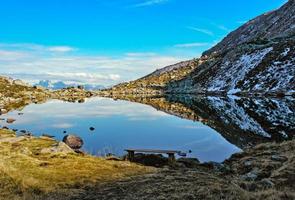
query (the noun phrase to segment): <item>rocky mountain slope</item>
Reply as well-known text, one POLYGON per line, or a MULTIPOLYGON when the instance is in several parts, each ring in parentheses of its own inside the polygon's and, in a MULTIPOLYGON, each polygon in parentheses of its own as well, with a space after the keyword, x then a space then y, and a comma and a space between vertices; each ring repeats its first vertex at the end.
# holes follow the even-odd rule
POLYGON ((138 80, 118 85, 104 92, 130 94, 134 94, 145 93, 149 94, 170 93, 184 93, 245 94, 251 94, 292 95, 295 91, 295 14, 295 0, 289 0, 287 3, 277 10, 269 12, 257 17, 231 33, 218 44, 204 53, 201 58, 166 67, 138 80))

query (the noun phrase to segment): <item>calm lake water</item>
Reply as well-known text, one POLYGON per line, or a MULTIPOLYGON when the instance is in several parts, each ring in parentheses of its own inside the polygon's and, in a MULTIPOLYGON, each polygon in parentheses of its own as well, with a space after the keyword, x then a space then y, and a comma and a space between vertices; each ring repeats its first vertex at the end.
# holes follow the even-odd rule
MULTIPOLYGON (((48 134, 56 137, 60 141, 67 134, 73 133, 84 139, 84 150, 94 155, 104 155, 108 153, 112 153, 118 155, 123 155, 126 148, 168 149, 186 152, 193 151, 187 155, 190 157, 196 157, 202 161, 222 161, 234 153, 240 151, 244 144, 253 142, 247 138, 261 140, 269 140, 270 136, 261 125, 260 128, 251 117, 240 116, 241 119, 230 118, 234 112, 241 112, 237 115, 246 115, 238 108, 234 108, 236 105, 231 104, 231 101, 235 102, 240 100, 234 99, 213 99, 215 98, 180 99, 158 98, 152 106, 121 100, 116 101, 111 99, 98 97, 86 100, 84 103, 72 103, 55 100, 51 100, 43 104, 32 104, 19 111, 13 111, 0 117, 5 118, 13 118, 17 120, 12 124, 7 124, 4 120, 0 121, 0 125, 7 126, 12 129, 26 130, 36 135, 48 134), (218 110, 226 115, 218 117, 217 111, 214 113, 212 109, 218 110), (261 133, 246 133, 248 129, 251 131, 261 131, 261 133), (90 127, 95 127, 94 131, 89 130, 90 127), (198 106, 198 101, 203 104, 198 106), (225 130, 227 126, 230 130, 225 130), (212 104, 216 107, 211 108, 212 104), (20 111, 23 115, 19 115, 20 111), (62 132, 67 131, 66 134, 62 132), (201 107, 204 111, 200 110, 201 107)), ((292 118, 294 114, 287 104, 289 111, 290 117, 286 119, 291 121, 291 125, 287 123, 287 132, 294 123, 292 118)), ((137 101, 142 103, 143 99, 137 101)), ((262 105, 258 100, 257 104, 262 105)), ((286 113, 281 114, 287 117, 286 113)), ((287 133, 281 138, 286 137, 287 133)))

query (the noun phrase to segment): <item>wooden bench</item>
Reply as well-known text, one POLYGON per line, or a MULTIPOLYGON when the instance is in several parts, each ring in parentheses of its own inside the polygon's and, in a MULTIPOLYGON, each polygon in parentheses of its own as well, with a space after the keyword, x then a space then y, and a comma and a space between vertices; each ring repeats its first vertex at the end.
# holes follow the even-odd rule
POLYGON ((175 160, 175 154, 180 154, 178 155, 182 154, 181 151, 169 150, 161 150, 145 149, 126 149, 124 150, 128 152, 127 160, 128 159, 129 161, 133 161, 134 159, 135 152, 142 153, 152 153, 163 154, 167 154, 168 156, 168 161, 170 162, 174 162, 175 160))

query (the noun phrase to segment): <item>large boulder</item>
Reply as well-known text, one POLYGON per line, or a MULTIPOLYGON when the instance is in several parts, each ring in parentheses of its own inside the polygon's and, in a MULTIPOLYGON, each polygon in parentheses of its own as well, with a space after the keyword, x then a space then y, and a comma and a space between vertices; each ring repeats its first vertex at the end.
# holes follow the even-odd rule
POLYGON ((83 146, 84 142, 83 141, 80 137, 73 135, 66 135, 65 137, 64 135, 63 142, 65 143, 70 147, 73 149, 79 149, 83 146))

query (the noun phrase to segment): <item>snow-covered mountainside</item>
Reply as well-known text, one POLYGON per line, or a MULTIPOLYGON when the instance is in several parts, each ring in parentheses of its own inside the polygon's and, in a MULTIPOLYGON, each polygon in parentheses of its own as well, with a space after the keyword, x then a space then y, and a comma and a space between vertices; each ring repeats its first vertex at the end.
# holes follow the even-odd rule
POLYGON ((242 94, 252 94, 291 95, 295 93, 295 0, 289 0, 287 3, 277 10, 269 12, 257 17, 231 33, 218 44, 204 53, 201 58, 183 62, 170 66, 164 68, 135 81, 118 85, 109 90, 113 93, 135 94, 146 93, 185 93, 242 94))
POLYGON ((188 76, 179 81, 173 82, 168 85, 168 91, 174 93, 178 92, 181 93, 225 93, 229 94, 246 93, 261 93, 290 94, 294 93, 295 89, 295 36, 290 36, 286 38, 273 39, 265 44, 257 44, 254 42, 241 45, 234 49, 221 54, 216 54, 210 57, 207 62, 201 65, 188 76))

